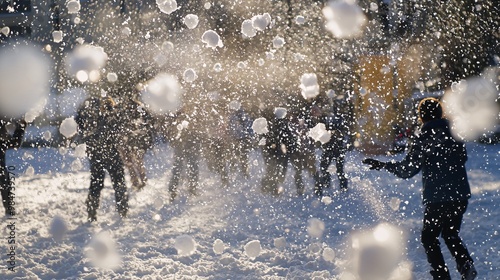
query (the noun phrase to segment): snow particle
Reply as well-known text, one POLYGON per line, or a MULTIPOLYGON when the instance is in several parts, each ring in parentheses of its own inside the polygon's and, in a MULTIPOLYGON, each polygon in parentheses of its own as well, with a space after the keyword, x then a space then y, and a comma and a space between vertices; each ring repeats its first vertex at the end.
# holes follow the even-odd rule
POLYGON ((255 240, 248 242, 244 247, 244 251, 247 256, 252 259, 254 259, 260 255, 261 251, 261 245, 259 240, 255 240))
POLYGON ((156 0, 156 3, 161 12, 166 14, 170 14, 178 9, 176 0, 156 0))
POLYGON ((142 93, 142 100, 149 109, 155 114, 163 114, 173 112, 175 112, 181 105, 182 94, 181 87, 176 77, 172 75, 164 73, 160 73, 154 78, 147 82, 145 89, 142 93))
POLYGON ((273 47, 276 49, 281 48, 285 45, 285 41, 283 37, 277 36, 273 39, 273 47))
POLYGON ((57 31, 53 31, 52 34, 53 39, 54 43, 59 43, 63 40, 63 36, 64 36, 62 31, 55 30, 57 31))
POLYGON ((263 31, 270 25, 271 21, 271 17, 269 13, 264 13, 264 14, 253 16, 251 22, 252 20, 252 25, 255 30, 258 31, 263 31))
POLYGON ((68 14, 75 14, 79 13, 80 9, 81 9, 81 5, 79 1, 80 0, 71 0, 66 3, 66 7, 68 11, 68 14))
POLYGON ((305 17, 300 15, 298 15, 297 17, 296 15, 295 22, 300 25, 301 25, 305 23, 305 17))
POLYGON ((94 235, 92 239, 88 245, 84 250, 85 254, 91 261, 94 266, 107 269, 113 269, 117 267, 120 263, 120 257, 118 253, 116 248, 116 244, 111 235, 110 231, 102 231, 95 235, 94 235))
POLYGON ((301 82, 300 86, 302 95, 305 99, 311 99, 316 97, 319 93, 320 88, 318 83, 316 74, 314 73, 306 73, 301 76, 301 82))
POLYGON ((30 166, 27 167, 24 173, 25 175, 30 177, 34 175, 35 173, 34 167, 30 165, 30 166))
POLYGON ((118 75, 115 73, 108 73, 107 75, 107 79, 108 81, 113 83, 117 81, 118 79, 118 75))
POLYGON ((191 14, 189 14, 184 17, 184 23, 189 29, 193 29, 196 28, 199 22, 199 19, 197 15, 191 14))
POLYGON ((78 129, 78 125, 72 116, 71 118, 67 118, 61 122, 59 129, 60 133, 67 138, 71 138, 72 137, 77 133, 78 129))
POLYGON ((0 30, 0 34, 1 33, 6 36, 8 36, 10 32, 10 28, 6 26, 4 28, 3 26, 0 30))
POLYGON ((276 117, 276 118, 280 119, 284 119, 286 117, 287 113, 287 109, 282 107, 277 107, 274 109, 274 113, 276 117))
POLYGON ((218 239, 216 239, 213 244, 213 252, 218 255, 219 255, 223 254, 224 250, 224 242, 222 240, 218 239))
POLYGON ((49 231, 51 235, 54 240, 59 242, 62 241, 66 234, 68 230, 68 227, 65 220, 61 217, 59 216, 55 216, 52 220, 50 225, 50 229, 49 231))
POLYGON ((262 117, 255 119, 252 125, 252 127, 253 131, 257 134, 264 134, 268 133, 268 124, 266 119, 262 117))
POLYGON ((333 263, 335 259, 335 251, 332 249, 328 247, 324 249, 323 250, 322 256, 325 261, 333 263))
POLYGON ((325 226, 324 222, 316 218, 312 218, 308 220, 307 233, 313 238, 321 238, 325 229, 325 226))
POLYGON ((308 136, 312 138, 313 140, 318 141, 324 144, 330 141, 331 137, 331 132, 327 130, 325 124, 319 122, 316 126, 309 130, 308 135, 308 136))
POLYGON ((184 81, 191 83, 195 81, 198 77, 195 71, 195 70, 191 69, 191 68, 184 71, 183 76, 184 81))
POLYGON ((213 68, 215 72, 221 72, 223 69, 221 63, 216 63, 213 68))
POLYGON ((362 32, 362 30, 367 20, 361 8, 357 4, 343 0, 339 0, 335 1, 330 1, 324 9, 323 7, 323 14, 327 21, 326 28, 333 33, 334 36, 340 39, 353 38, 359 36, 362 32))
POLYGON ((193 254, 196 250, 196 243, 192 237, 188 235, 181 235, 176 238, 174 242, 174 247, 177 251, 178 254, 182 256, 188 256, 193 254))
POLYGON ((280 238, 275 238, 273 243, 276 248, 281 249, 285 248, 287 244, 285 237, 278 237, 280 238))
POLYGON ((252 21, 247 19, 242 22, 241 29, 241 33, 245 36, 249 38, 255 37, 257 33, 253 25, 252 21))
POLYGON ((204 32, 202 36, 202 42, 206 44, 206 47, 210 47, 210 48, 214 49, 218 47, 222 48, 223 46, 223 44, 221 39, 219 35, 215 31, 211 30, 208 30, 204 32))

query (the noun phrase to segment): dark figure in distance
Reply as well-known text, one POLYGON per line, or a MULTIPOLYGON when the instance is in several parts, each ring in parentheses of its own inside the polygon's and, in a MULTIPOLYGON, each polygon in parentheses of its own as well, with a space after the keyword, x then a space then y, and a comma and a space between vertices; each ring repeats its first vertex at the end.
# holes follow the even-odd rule
POLYGON ((121 218, 127 216, 128 206, 128 195, 125 183, 124 170, 124 165, 117 148, 120 144, 118 140, 118 136, 119 126, 116 113, 115 104, 112 98, 91 98, 85 101, 81 108, 79 108, 76 119, 83 139, 86 144, 86 152, 90 162, 91 181, 88 196, 86 203, 89 222, 96 221, 97 210, 99 207, 100 195, 104 185, 105 172, 109 172, 115 193, 116 208, 121 218))
POLYGON ((0 119, 0 184, 2 201, 6 215, 15 216, 15 210, 14 203, 12 199, 12 195, 13 187, 6 162, 6 153, 8 149, 20 147, 24 136, 26 126, 26 122, 23 120, 17 122, 0 119))
POLYGON ((459 236, 463 216, 466 211, 471 194, 465 166, 467 155, 465 144, 457 140, 451 135, 449 122, 443 118, 442 107, 438 99, 432 98, 426 98, 419 103, 418 110, 419 117, 422 122, 421 134, 415 139, 404 159, 398 162, 381 162, 370 158, 363 160, 363 163, 370 165, 370 169, 384 169, 402 178, 410 178, 422 171, 423 193, 423 202, 425 209, 421 240, 427 255, 427 259, 432 268, 431 274, 434 279, 451 279, 441 251, 439 237, 441 236, 456 262, 457 268, 461 275, 463 280, 470 280, 475 279, 477 272, 474 266, 473 261, 464 243, 459 236))

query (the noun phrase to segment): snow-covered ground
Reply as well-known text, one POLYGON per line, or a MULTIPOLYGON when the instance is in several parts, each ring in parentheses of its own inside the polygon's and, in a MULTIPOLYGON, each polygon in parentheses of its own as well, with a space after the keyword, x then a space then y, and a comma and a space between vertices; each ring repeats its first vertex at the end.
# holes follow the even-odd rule
MULTIPOLYGON (((200 194, 195 197, 188 195, 184 185, 180 190, 180 195, 174 203, 169 203, 167 185, 171 174, 172 152, 168 145, 159 144, 147 156, 149 183, 142 192, 131 192, 129 217, 121 221, 114 210, 114 194, 108 178, 103 192, 97 223, 86 224, 85 200, 89 183, 88 163, 83 158, 81 167, 70 149, 65 151, 49 148, 16 150, 8 153, 8 165, 15 167, 15 199, 17 212, 14 229, 6 218, 1 219, 1 247, 0 279, 355 279, 354 275, 380 270, 380 264, 396 252, 398 268, 392 279, 410 279, 405 274, 417 279, 429 279, 428 266, 419 240, 423 210, 420 199, 421 180, 419 175, 410 180, 398 179, 386 172, 371 171, 361 164, 363 155, 356 151, 349 152, 346 169, 350 177, 349 193, 336 194, 333 189, 327 191, 332 197, 321 201, 312 195, 312 186, 308 187, 305 197, 296 197, 291 174, 288 175, 280 198, 260 193, 260 180, 263 170, 262 158, 256 150, 251 154, 252 174, 249 181, 235 173, 228 188, 221 187, 219 178, 202 165, 200 194), (373 229, 384 222, 397 227, 404 234, 389 241, 389 247, 403 247, 402 255, 396 250, 381 251, 369 246, 360 251, 359 246, 366 246, 362 232, 373 229), (6 250, 15 253, 15 272, 10 271, 6 250), (15 248, 11 249, 7 241, 15 239, 15 248)), ((462 236, 473 256, 479 273, 478 279, 500 279, 500 160, 500 145, 468 144, 469 153, 468 170, 473 193, 463 225, 462 236)), ((452 273, 452 279, 460 279, 448 251, 442 248, 452 273)), ((392 227, 382 226, 387 231, 392 227)))

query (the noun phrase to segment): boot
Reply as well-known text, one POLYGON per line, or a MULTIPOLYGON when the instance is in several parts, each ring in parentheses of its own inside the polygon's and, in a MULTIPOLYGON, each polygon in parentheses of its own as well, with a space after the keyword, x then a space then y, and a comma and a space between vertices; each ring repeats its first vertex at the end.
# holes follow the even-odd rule
POLYGON ((477 271, 475 268, 474 264, 471 262, 467 262, 462 268, 460 271, 462 276, 461 279, 464 280, 473 280, 475 279, 477 275, 477 271))

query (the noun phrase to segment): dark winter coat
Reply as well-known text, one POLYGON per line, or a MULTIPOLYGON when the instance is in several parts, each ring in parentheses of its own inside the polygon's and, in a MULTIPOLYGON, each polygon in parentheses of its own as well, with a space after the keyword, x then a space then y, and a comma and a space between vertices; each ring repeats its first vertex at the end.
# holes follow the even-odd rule
POLYGON ((422 170, 423 194, 423 203, 426 204, 447 202, 467 200, 471 195, 465 165, 467 158, 467 153, 465 144, 453 138, 451 134, 448 121, 444 119, 437 119, 426 123, 422 126, 421 133, 411 146, 408 153, 402 161, 398 162, 390 162, 385 165, 385 169, 399 177, 404 178, 411 178, 422 170))
POLYGON ((23 122, 14 122, 10 123, 12 125, 13 131, 9 131, 8 127, 9 123, 4 120, 0 120, 0 151, 4 154, 8 149, 12 148, 16 148, 20 147, 24 136, 26 124, 22 121, 23 122))

